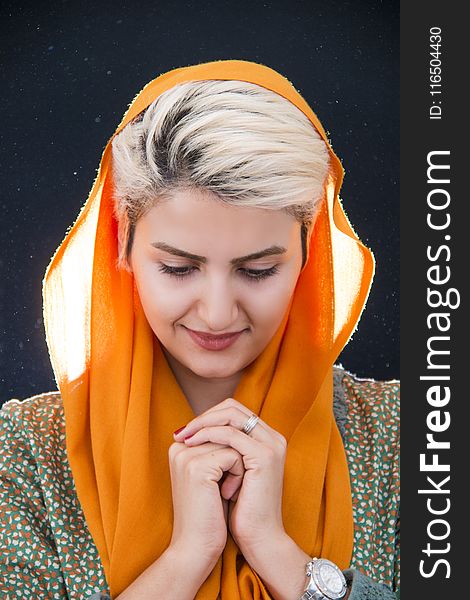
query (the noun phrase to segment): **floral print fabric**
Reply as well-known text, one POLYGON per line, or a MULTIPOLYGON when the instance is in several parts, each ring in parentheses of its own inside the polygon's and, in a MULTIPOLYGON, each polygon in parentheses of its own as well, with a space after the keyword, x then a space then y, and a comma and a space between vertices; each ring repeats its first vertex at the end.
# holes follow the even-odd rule
MULTIPOLYGON (((0 544, 2 551, 0 562, 0 598, 40 599, 44 598, 82 600, 99 592, 110 593, 98 552, 88 529, 76 492, 66 453, 64 412, 59 392, 50 392, 22 400, 9 400, 0 411, 0 544)), ((354 529, 354 550, 350 568, 359 570, 370 579, 380 598, 381 582, 394 590, 399 590, 399 533, 398 526, 399 496, 399 383, 362 380, 336 368, 336 374, 341 373, 347 417, 343 430, 343 438, 349 466, 353 499, 354 529)))

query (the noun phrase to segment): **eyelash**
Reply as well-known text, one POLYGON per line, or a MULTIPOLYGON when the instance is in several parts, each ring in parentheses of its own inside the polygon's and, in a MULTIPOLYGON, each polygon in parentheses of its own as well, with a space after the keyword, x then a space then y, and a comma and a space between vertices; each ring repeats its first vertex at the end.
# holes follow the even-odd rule
MULTIPOLYGON (((267 269, 255 270, 257 269, 239 269, 243 276, 252 281, 260 281, 276 274, 280 271, 276 265, 267 269)), ((181 279, 190 276, 196 269, 196 267, 189 266, 185 267, 172 267, 160 262, 159 267, 160 271, 171 276, 181 279)))

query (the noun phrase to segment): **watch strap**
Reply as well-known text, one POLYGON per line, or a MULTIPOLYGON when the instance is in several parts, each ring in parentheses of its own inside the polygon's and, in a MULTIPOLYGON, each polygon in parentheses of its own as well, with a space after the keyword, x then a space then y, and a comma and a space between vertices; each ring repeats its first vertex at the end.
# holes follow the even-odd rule
POLYGON ((299 600, 327 600, 325 596, 318 591, 312 591, 306 590, 303 594, 299 600))

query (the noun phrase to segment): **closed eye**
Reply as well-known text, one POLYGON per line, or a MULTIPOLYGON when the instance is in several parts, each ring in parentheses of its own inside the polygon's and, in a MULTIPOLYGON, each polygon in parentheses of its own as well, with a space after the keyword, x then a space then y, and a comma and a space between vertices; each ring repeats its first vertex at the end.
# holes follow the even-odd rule
POLYGON ((247 277, 250 279, 258 281, 274 275, 279 272, 278 265, 273 265, 275 266, 265 269, 252 269, 240 268, 239 271, 243 273, 245 277, 247 277))
POLYGON ((163 263, 159 263, 159 270, 164 273, 168 274, 168 275, 180 278, 186 277, 193 273, 196 267, 190 265, 186 266, 180 266, 176 267, 167 265, 163 263))
MULTIPOLYGON (((243 277, 253 281, 259 281, 274 275, 279 272, 278 266, 276 265, 266 269, 257 269, 239 268, 238 271, 243 277)), ((171 276, 182 279, 191 275, 199 269, 195 266, 191 265, 179 266, 170 266, 160 262, 159 267, 160 271, 171 276)))

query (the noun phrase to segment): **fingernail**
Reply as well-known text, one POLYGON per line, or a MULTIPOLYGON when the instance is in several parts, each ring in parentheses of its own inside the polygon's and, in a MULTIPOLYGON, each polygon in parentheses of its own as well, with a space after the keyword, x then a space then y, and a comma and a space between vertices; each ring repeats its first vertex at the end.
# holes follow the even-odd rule
POLYGON ((173 435, 175 435, 175 436, 179 434, 186 426, 186 425, 182 427, 181 427, 174 431, 173 435))
POLYGON ((189 439, 195 435, 194 433, 190 435, 183 438, 183 441, 185 441, 189 439))

